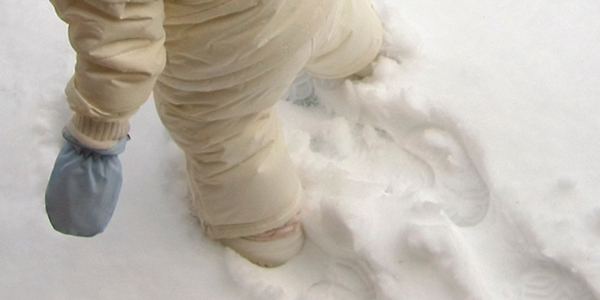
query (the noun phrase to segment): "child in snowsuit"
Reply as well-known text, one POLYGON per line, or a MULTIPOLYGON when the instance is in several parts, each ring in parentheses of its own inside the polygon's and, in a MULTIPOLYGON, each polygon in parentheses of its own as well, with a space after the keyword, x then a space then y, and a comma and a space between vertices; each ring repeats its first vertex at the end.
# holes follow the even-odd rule
POLYGON ((51 0, 58 14, 69 26, 69 38, 77 54, 77 63, 73 77, 66 87, 67 100, 74 113, 63 134, 67 142, 58 158, 48 185, 46 200, 48 214, 54 227, 64 233, 82 236, 92 236, 102 231, 110 218, 120 189, 121 173, 117 155, 122 152, 128 137, 129 119, 153 91, 158 114, 173 139, 185 154, 194 210, 206 235, 232 248, 254 263, 265 266, 277 266, 287 261, 300 250, 304 238, 298 216, 301 206, 301 188, 292 163, 286 151, 280 126, 274 108, 275 103, 282 98, 297 74, 303 70, 319 78, 343 78, 367 68, 378 54, 382 40, 382 27, 368 0, 51 0))

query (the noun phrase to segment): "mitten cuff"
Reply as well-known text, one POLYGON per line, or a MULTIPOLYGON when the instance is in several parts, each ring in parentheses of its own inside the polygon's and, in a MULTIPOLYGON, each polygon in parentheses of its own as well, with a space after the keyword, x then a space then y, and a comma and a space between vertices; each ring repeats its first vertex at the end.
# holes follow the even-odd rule
POLYGON ((72 136, 76 138, 81 143, 89 148, 98 149, 109 149, 115 146, 118 141, 126 137, 129 131, 129 120, 106 121, 82 115, 75 113, 66 128, 72 136))

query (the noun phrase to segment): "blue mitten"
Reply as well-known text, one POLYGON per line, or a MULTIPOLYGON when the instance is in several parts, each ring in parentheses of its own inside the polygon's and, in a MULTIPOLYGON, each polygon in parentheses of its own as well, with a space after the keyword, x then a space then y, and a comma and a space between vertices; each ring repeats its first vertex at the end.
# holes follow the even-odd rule
POLYGON ((65 129, 62 134, 66 141, 57 158, 46 189, 46 210, 51 223, 56 230, 65 234, 77 236, 90 237, 102 232, 110 220, 116 206, 122 183, 122 169, 118 155, 124 151, 128 137, 120 140, 111 149, 94 149, 87 147, 81 143, 65 129))

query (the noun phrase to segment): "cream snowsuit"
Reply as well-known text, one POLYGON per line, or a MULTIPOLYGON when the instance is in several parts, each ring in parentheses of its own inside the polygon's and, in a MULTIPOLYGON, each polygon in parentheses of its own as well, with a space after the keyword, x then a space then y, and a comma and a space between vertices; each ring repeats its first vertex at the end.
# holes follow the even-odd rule
POLYGON ((300 210, 300 184, 285 147, 280 126, 273 107, 283 96, 296 75, 303 69, 318 77, 337 78, 348 76, 367 66, 376 56, 381 45, 382 28, 368 0, 164 0, 51 0, 59 16, 68 23, 70 40, 77 53, 76 71, 66 90, 68 102, 75 113, 68 127, 81 142, 99 146, 123 137, 128 133, 128 120, 149 96, 153 88, 157 111, 172 137, 185 153, 189 178, 197 214, 207 235, 213 239, 231 238, 256 234, 281 226, 300 210))

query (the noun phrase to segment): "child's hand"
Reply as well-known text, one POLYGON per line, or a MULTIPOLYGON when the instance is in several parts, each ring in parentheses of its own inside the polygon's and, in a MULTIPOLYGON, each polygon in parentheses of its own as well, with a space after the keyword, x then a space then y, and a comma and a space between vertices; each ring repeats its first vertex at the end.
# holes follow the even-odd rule
POLYGON ((116 206, 122 183, 122 173, 121 164, 118 155, 124 151, 128 137, 121 140, 113 147, 109 149, 93 149, 86 146, 81 143, 66 130, 62 133, 66 141, 57 158, 46 189, 46 210, 53 227, 60 232, 71 235, 89 237, 93 236, 103 231, 110 220, 116 206))

